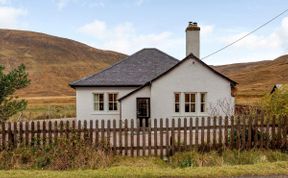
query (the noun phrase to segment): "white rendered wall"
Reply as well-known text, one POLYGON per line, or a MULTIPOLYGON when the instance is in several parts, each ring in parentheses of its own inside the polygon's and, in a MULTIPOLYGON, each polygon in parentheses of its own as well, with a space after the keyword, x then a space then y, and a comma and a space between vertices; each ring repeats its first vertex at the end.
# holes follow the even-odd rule
MULTIPOLYGON (((145 87, 131 95, 121 101, 121 119, 126 119, 130 120, 131 119, 135 119, 136 117, 136 98, 143 97, 149 97, 151 101, 150 94, 150 86, 147 86, 145 87)), ((152 108, 151 109, 152 111, 152 108)))
POLYGON ((151 118, 181 118, 193 116, 199 116, 220 115, 228 115, 223 110, 219 104, 223 101, 227 102, 232 109, 228 112, 232 113, 234 108, 234 97, 231 96, 231 91, 230 82, 217 75, 206 67, 201 64, 196 60, 192 59, 189 59, 176 68, 152 83, 151 92, 151 118), (207 93, 206 102, 206 108, 207 112, 203 113, 200 112, 200 96, 201 95, 197 94, 196 99, 196 113, 186 113, 184 110, 184 92, 203 92, 207 93), (174 92, 181 92, 180 107, 180 112, 175 114, 174 109, 174 92))
POLYGON ((76 88, 76 108, 77 120, 94 120, 99 119, 97 120, 106 119, 119 119, 120 117, 120 104, 118 104, 118 110, 116 111, 109 111, 108 108, 108 93, 118 93, 118 98, 119 98, 127 94, 136 89, 136 87, 121 87, 117 88, 109 87, 90 87, 92 88, 84 87, 78 87, 80 88, 76 88), (94 100, 93 93, 104 93, 104 111, 94 111, 94 100))

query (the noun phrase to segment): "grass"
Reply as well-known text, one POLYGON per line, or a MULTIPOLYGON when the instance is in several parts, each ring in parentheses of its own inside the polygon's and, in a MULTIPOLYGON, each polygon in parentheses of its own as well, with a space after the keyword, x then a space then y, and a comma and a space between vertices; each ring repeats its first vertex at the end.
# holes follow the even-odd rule
POLYGON ((48 178, 61 177, 59 178, 89 177, 129 177, 167 177, 217 177, 230 176, 251 175, 288 175, 288 162, 282 161, 284 162, 264 163, 260 163, 252 165, 223 166, 219 167, 198 167, 182 168, 160 167, 153 164, 147 165, 147 162, 145 166, 133 165, 123 165, 115 166, 110 168, 94 170, 76 170, 66 171, 32 170, 14 170, 0 171, 0 177, 11 178, 16 178, 20 177, 27 178, 33 177, 34 178, 41 178, 43 177, 48 178))
POLYGON ((61 104, 28 104, 28 106, 26 110, 22 112, 18 113, 10 118, 9 120, 12 121, 17 121, 22 120, 20 121, 29 120, 37 120, 48 119, 67 118, 72 118, 76 116, 76 109, 75 104, 63 104, 59 103, 61 104))

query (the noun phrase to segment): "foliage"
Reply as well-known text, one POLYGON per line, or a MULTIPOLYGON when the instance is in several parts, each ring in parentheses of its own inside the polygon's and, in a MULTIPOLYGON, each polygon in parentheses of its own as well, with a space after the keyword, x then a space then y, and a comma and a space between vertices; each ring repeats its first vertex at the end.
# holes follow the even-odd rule
POLYGON ((182 168, 187 167, 206 167, 215 166, 234 165, 253 164, 267 162, 288 161, 288 154, 283 152, 278 151, 264 150, 266 151, 260 150, 251 150, 247 151, 247 150, 242 151, 238 150, 224 150, 221 152, 217 152, 213 151, 209 152, 202 152, 202 153, 195 151, 186 152, 178 153, 171 157, 170 162, 171 167, 178 167, 182 168))
POLYGON ((264 111, 266 115, 272 115, 279 116, 288 115, 288 85, 282 85, 281 87, 275 90, 272 94, 268 94, 263 97, 259 104, 259 106, 263 112, 264 111))
POLYGON ((0 120, 1 122, 5 121, 11 116, 15 114, 20 111, 22 111, 26 108, 27 104, 27 101, 23 100, 19 100, 17 97, 13 96, 14 94, 17 90, 25 88, 31 82, 28 78, 28 74, 25 69, 25 67, 23 64, 14 69, 5 75, 4 71, 4 67, 0 65, 0 120))
POLYGON ((105 148, 107 150, 102 149, 101 144, 97 147, 92 146, 85 141, 77 138, 75 133, 75 138, 74 136, 68 139, 63 137, 58 139, 56 143, 51 144, 43 146, 38 145, 30 146, 21 145, 20 147, 10 150, 5 150, 0 153, 0 169, 17 169, 21 168, 28 169, 26 168, 41 169, 64 170, 69 169, 82 169, 84 168, 88 169, 104 168, 111 165, 113 159, 112 155, 109 150, 105 148))

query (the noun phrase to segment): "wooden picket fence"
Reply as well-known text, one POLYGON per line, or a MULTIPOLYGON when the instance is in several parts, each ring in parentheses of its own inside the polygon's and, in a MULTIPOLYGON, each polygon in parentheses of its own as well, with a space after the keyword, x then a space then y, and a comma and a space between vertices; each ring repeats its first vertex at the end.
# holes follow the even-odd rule
POLYGON ((246 117, 212 117, 197 117, 173 119, 156 119, 150 120, 148 127, 139 127, 139 123, 134 120, 104 120, 77 121, 42 121, 2 123, 0 133, 0 147, 2 150, 15 148, 21 145, 36 145, 41 146, 51 144, 55 142, 60 138, 68 139, 73 137, 76 133, 79 138, 84 140, 91 145, 97 146, 104 142, 108 145, 112 152, 116 154, 134 156, 144 156, 148 155, 163 156, 168 156, 172 155, 177 151, 181 151, 190 150, 194 148, 203 149, 213 149, 221 147, 225 147, 233 149, 249 149, 253 148, 282 149, 288 149, 288 124, 287 117, 274 117, 268 118, 263 116, 253 117, 244 116, 246 117))

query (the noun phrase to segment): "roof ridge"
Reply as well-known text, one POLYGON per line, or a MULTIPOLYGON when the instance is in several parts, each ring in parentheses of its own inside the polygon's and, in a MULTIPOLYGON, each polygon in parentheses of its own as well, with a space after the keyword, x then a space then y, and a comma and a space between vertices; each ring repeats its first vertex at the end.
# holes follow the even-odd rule
POLYGON ((156 48, 144 48, 140 50, 129 56, 128 56, 125 58, 110 66, 96 73, 94 73, 92 74, 75 81, 72 82, 68 85, 74 85, 83 80, 86 80, 93 77, 106 71, 124 62, 125 61, 126 61, 133 56, 145 50, 154 50, 169 57, 169 59, 173 60, 174 61, 179 62, 179 60, 178 60, 172 56, 171 56, 164 52, 156 48))

